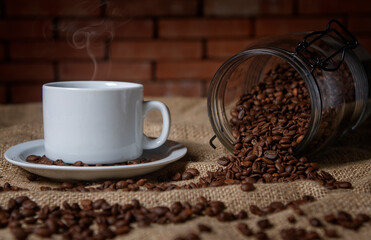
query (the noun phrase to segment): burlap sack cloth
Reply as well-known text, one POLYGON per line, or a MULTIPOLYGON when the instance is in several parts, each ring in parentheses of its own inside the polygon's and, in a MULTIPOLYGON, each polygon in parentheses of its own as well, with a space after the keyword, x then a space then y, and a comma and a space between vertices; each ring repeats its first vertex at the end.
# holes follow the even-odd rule
MULTIPOLYGON (((355 188, 348 190, 339 189, 330 191, 310 180, 288 183, 266 184, 256 184, 256 190, 252 192, 242 192, 239 185, 189 190, 177 190, 162 192, 151 192, 147 191, 133 192, 124 192, 78 193, 51 191, 43 192, 39 190, 41 186, 55 186, 59 184, 46 179, 41 179, 31 183, 27 178, 28 172, 10 164, 3 158, 4 152, 11 146, 31 140, 43 138, 42 121, 42 109, 41 104, 0 106, 0 151, 1 157, 0 168, 1 172, 0 184, 7 182, 30 190, 19 192, 0 192, 0 205, 6 207, 9 198, 25 194, 40 204, 60 205, 63 201, 76 202, 86 198, 95 199, 104 198, 111 203, 125 204, 134 198, 140 199, 144 206, 151 207, 158 205, 164 205, 168 206, 175 201, 188 201, 193 204, 200 195, 212 200, 220 200, 226 203, 228 211, 236 212, 242 209, 248 210, 250 204, 265 206, 274 201, 281 201, 286 203, 292 200, 298 199, 307 194, 312 195, 318 200, 302 206, 302 210, 306 213, 306 217, 297 217, 298 223, 294 226, 313 229, 308 222, 308 218, 313 217, 322 218, 326 214, 335 213, 339 210, 345 210, 352 214, 363 212, 371 215, 371 119, 366 122, 359 128, 342 139, 317 158, 321 168, 327 170, 338 179, 351 182, 355 188)), ((167 104, 171 112, 172 124, 170 139, 180 142, 187 146, 188 150, 187 156, 155 173, 144 176, 155 181, 158 176, 190 167, 194 167, 200 170, 202 176, 209 170, 215 170, 218 166, 215 159, 227 153, 219 142, 215 141, 217 149, 212 149, 209 145, 209 139, 214 135, 208 119, 205 99, 163 98, 159 99, 167 104)), ((186 234, 191 231, 198 232, 197 223, 205 223, 213 227, 213 232, 201 234, 202 239, 246 239, 235 227, 237 222, 224 223, 210 217, 197 217, 192 220, 182 224, 153 225, 143 228, 135 228, 130 234, 117 237, 117 239, 172 239, 177 236, 186 234)), ((268 216, 275 227, 266 232, 273 239, 280 239, 279 230, 285 227, 290 227, 287 220, 288 216, 294 214, 291 208, 268 216)), ((371 239, 371 223, 368 223, 357 231, 352 231, 335 226, 342 239, 371 239)), ((145 132, 149 135, 158 136, 161 130, 161 118, 159 114, 152 113, 145 123, 145 132)), ((252 229, 257 230, 256 222, 260 218, 249 213, 249 218, 245 221, 252 229)), ((6 229, 0 231, 0 239, 11 239, 11 233, 6 229)), ((194 179, 177 183, 180 184, 198 180, 194 179)), ((316 229, 323 236, 323 229, 316 229)), ((36 239, 33 235, 30 239, 36 239)))

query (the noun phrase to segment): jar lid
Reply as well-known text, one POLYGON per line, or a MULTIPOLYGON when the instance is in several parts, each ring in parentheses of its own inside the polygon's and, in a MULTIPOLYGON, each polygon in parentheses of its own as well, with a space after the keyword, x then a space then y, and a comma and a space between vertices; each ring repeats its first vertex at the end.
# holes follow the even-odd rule
POLYGON ((316 68, 321 70, 330 71, 335 71, 339 69, 344 60, 347 49, 353 49, 358 46, 358 42, 354 35, 343 25, 337 20, 333 19, 329 21, 326 29, 322 31, 318 31, 312 32, 306 35, 301 42, 297 45, 295 54, 299 55, 305 63, 312 68, 312 73, 316 68), (335 52, 326 58, 322 59, 315 54, 314 52, 309 50, 309 47, 314 43, 319 40, 326 35, 332 34, 333 32, 341 42, 342 44, 335 52), (332 67, 328 67, 330 61, 341 53, 341 59, 336 66, 332 67), (335 28, 337 26, 345 33, 343 34, 335 28), (309 38, 313 38, 312 40, 308 41, 309 38), (334 24, 336 26, 331 26, 334 24))

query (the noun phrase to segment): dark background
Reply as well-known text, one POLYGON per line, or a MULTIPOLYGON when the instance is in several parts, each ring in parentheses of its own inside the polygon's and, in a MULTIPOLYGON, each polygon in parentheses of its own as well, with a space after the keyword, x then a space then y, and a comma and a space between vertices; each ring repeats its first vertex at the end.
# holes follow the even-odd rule
POLYGON ((330 19, 335 18, 339 20, 353 32, 365 48, 371 52, 371 1, 357 0, 220 0, 91 0, 87 1, 73 0, 0 0, 0 103, 17 103, 41 101, 41 87, 43 83, 54 81, 95 79, 139 82, 145 84, 145 96, 184 96, 201 97, 206 96, 208 85, 217 68, 228 58, 245 48, 253 39, 264 36, 306 31, 323 30, 330 19), (96 71, 93 70, 96 61, 96 71))

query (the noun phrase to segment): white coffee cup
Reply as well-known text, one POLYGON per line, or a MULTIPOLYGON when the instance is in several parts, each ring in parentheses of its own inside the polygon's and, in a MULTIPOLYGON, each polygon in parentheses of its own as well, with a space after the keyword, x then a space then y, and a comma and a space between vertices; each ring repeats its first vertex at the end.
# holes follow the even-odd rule
POLYGON ((135 83, 110 81, 70 81, 66 82, 51 82, 43 85, 43 111, 45 156, 53 160, 61 159, 67 163, 73 163, 77 161, 81 161, 87 164, 110 164, 128 161, 140 157, 144 149, 151 149, 159 147, 166 141, 169 134, 171 121, 169 111, 165 104, 158 101, 143 101, 143 85, 135 83), (160 136, 152 140, 143 134, 143 120, 149 111, 155 109, 161 111, 163 122, 163 128, 160 136))

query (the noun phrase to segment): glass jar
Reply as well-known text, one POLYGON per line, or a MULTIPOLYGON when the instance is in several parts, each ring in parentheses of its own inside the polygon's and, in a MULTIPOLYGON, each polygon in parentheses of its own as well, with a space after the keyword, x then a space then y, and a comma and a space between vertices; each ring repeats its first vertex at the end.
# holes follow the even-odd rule
POLYGON ((358 45, 357 41, 337 20, 332 20, 325 31, 321 31, 310 33, 299 33, 261 39, 253 43, 245 50, 230 58, 218 69, 211 82, 208 93, 208 114, 213 129, 218 139, 229 151, 233 152, 234 137, 229 123, 231 118, 230 111, 238 101, 241 95, 249 93, 258 83, 262 81, 264 76, 278 64, 287 63, 292 66, 305 82, 310 96, 311 110, 310 123, 304 137, 294 150, 294 154, 312 155, 357 126, 371 114, 371 57, 364 48, 358 45), (335 23, 337 28, 332 28, 335 23), (341 32, 336 29, 340 28, 341 32))

